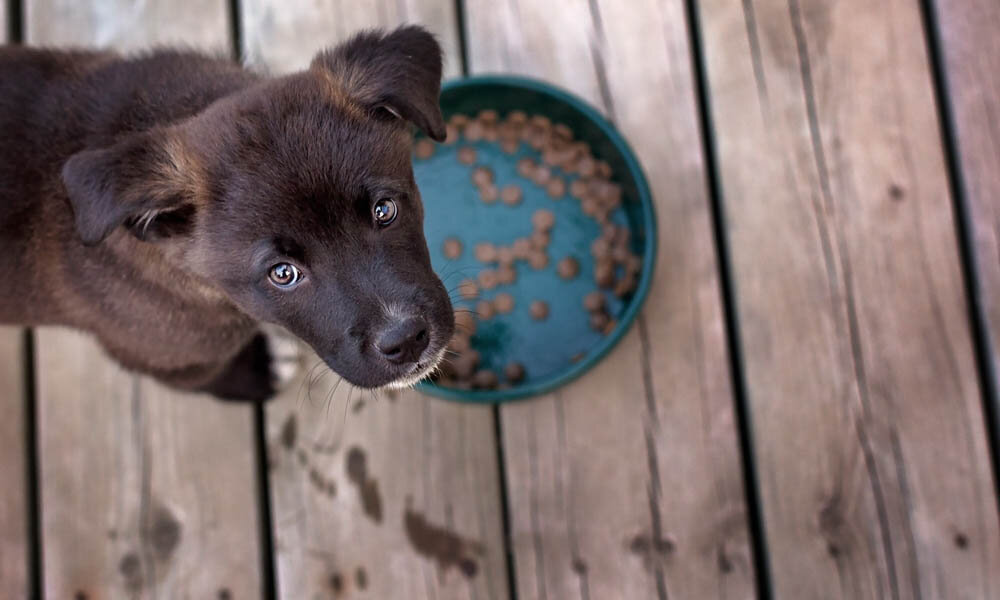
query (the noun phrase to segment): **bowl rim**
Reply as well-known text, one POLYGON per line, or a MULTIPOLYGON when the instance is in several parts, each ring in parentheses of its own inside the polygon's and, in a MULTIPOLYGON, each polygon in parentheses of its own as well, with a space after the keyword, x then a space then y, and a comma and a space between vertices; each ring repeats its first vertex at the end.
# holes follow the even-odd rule
POLYGON ((521 76, 489 74, 463 77, 446 81, 442 86, 442 93, 459 89, 498 85, 519 88, 547 95, 576 109, 595 124, 608 138, 622 157, 631 176, 635 181, 643 218, 648 227, 643 252, 643 264, 637 289, 614 330, 598 344, 596 351, 591 350, 584 359, 557 374, 538 381, 505 389, 491 390, 462 390, 444 387, 425 380, 414 386, 422 393, 447 400, 476 404, 493 404, 526 399, 550 392, 578 378, 605 358, 630 329, 645 301, 651 288, 658 247, 658 226, 652 195, 642 165, 629 145, 613 124, 588 102, 571 92, 555 85, 536 79, 521 76))

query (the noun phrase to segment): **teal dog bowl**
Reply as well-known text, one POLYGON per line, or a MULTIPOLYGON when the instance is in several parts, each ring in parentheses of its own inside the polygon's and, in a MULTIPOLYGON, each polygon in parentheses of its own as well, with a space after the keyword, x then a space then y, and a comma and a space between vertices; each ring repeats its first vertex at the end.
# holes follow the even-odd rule
MULTIPOLYGON (((501 389, 459 389, 428 381, 418 385, 420 391, 447 399, 470 402, 495 403, 546 393, 585 373, 612 349, 632 324, 650 287, 656 253, 656 222, 651 195, 639 162, 616 129, 586 102, 567 92, 542 82, 507 76, 485 76, 451 81, 442 86, 441 105, 446 119, 455 114, 474 116, 484 109, 495 109, 501 117, 515 110, 548 117, 552 122, 565 124, 572 130, 574 139, 588 143, 593 156, 611 165, 612 181, 622 186, 622 204, 609 216, 612 223, 629 228, 631 252, 643 259, 635 291, 621 299, 604 290, 608 312, 616 324, 610 332, 593 331, 582 298, 598 288, 592 276, 594 261, 590 250, 592 241, 600 235, 600 225, 581 211, 581 202, 569 195, 555 201, 539 186, 517 174, 517 161, 528 156, 541 163, 540 153, 523 141, 512 155, 502 151, 497 142, 463 140, 451 145, 438 144, 430 158, 414 159, 414 171, 425 205, 425 230, 434 268, 450 291, 456 310, 472 309, 477 301, 463 299, 456 291, 461 280, 474 277, 485 266, 474 257, 474 247, 482 241, 504 246, 532 233, 532 214, 541 207, 552 211, 557 219, 550 238, 548 267, 541 269, 519 268, 516 282, 481 292, 485 299, 506 291, 515 298, 514 311, 478 322, 471 344, 481 354, 480 366, 502 374, 505 366, 514 360, 525 367, 525 378, 520 382, 501 389), (515 182, 523 189, 523 201, 515 206, 483 203, 470 176, 479 164, 491 168, 498 187, 515 182), (567 281, 556 274, 557 262, 570 255, 580 263, 580 275, 567 281), (530 303, 539 299, 549 304, 549 317, 538 321, 529 314, 530 303), (459 238, 464 249, 458 258, 446 258, 443 245, 450 238, 459 238), (475 165, 461 164, 455 154, 465 145, 476 148, 475 165)), ((577 177, 554 169, 569 184, 577 177)))

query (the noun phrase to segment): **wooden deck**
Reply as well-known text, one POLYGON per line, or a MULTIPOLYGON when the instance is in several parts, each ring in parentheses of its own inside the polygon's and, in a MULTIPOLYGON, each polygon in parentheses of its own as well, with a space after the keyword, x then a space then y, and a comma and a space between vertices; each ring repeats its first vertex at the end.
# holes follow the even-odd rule
POLYGON ((498 408, 452 404, 409 392, 378 399, 339 389, 326 409, 336 378, 315 371, 263 409, 174 393, 114 366, 87 337, 63 330, 0 332, 0 598, 362 598, 395 599, 885 598, 1000 599, 1000 528, 995 480, 1000 279, 1000 4, 993 0, 628 0, 22 0, 0 3, 0 31, 23 43, 139 48, 173 42, 241 56, 248 63, 278 73, 304 67, 314 52, 364 27, 420 22, 436 32, 445 50, 447 76, 505 71, 544 78, 589 99, 625 133, 645 167, 656 199, 661 239, 655 283, 641 317, 616 350, 588 375, 551 395, 498 408))

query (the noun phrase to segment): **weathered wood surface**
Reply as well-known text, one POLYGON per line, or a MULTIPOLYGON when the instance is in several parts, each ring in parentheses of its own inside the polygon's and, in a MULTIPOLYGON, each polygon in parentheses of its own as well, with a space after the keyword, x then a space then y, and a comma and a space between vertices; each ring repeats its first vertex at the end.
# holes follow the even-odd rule
POLYGON ((963 2, 945 1, 934 2, 942 45, 945 78, 956 128, 958 157, 972 229, 977 266, 981 287, 981 299, 987 319, 989 337, 994 351, 993 360, 994 368, 1000 371, 996 350, 1000 347, 1000 35, 1000 4, 994 0, 967 0, 963 2))
POLYGON ((646 168, 657 205, 660 247, 654 286, 639 322, 607 359, 577 382, 550 396, 501 408, 519 598, 744 598, 752 596, 754 587, 723 324, 691 70, 683 2, 558 0, 544 3, 469 1, 466 6, 471 73, 508 71, 547 79, 584 97, 613 119, 629 140, 646 168))
MULTIPOLYGON (((351 391, 345 382, 330 399, 338 376, 328 372, 311 388, 312 401, 301 383, 267 407, 267 417, 277 578, 282 598, 325 597, 333 592, 365 592, 373 598, 508 598, 496 444, 490 408, 458 405, 408 392, 376 400, 366 392, 351 391)), ((280 73, 306 67, 315 52, 369 26, 391 27, 402 22, 422 23, 438 35, 446 51, 447 73, 454 75, 461 71, 457 49, 457 27, 452 2, 285 2, 253 0, 242 5, 247 60, 280 73)), ((323 366, 312 372, 318 378, 323 366)))
MULTIPOLYGON (((37 352, 38 410, 45 595, 52 598, 71 598, 80 591, 88 597, 219 597, 248 598, 260 594, 260 551, 251 409, 247 406, 222 404, 210 398, 176 394, 147 379, 120 371, 89 339, 75 333, 52 329, 38 331, 37 352)), ((74 2, 31 1, 26 6, 28 41, 33 44, 99 44, 131 49, 184 40, 195 46, 224 51, 230 43, 225 1, 74 2)))
POLYGON ((919 6, 910 0, 864 1, 791 0, 781 3, 706 0, 699 4, 731 253, 767 539, 776 596, 784 598, 985 598, 1000 595, 1000 538, 949 193, 919 6))
MULTIPOLYGON (((28 525, 26 475, 25 391, 24 386, 25 374, 23 338, 23 331, 13 327, 0 327, 0 434, 0 598, 17 598, 28 597, 28 547, 27 543, 28 525)), ((0 28, 0 38, 6 31, 0 28)))

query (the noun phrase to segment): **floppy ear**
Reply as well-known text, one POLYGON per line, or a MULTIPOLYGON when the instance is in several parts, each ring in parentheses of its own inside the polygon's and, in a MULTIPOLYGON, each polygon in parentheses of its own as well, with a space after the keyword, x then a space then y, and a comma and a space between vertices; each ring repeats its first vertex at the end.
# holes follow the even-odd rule
POLYGON ((376 30, 362 32, 333 49, 321 52, 312 60, 312 67, 325 69, 351 98, 375 112, 383 111, 397 118, 403 118, 413 123, 434 140, 441 141, 445 138, 445 126, 439 104, 442 65, 441 48, 433 36, 423 28, 416 26, 403 26, 389 33, 376 30))
POLYGON ((138 239, 154 240, 181 232, 189 225, 194 214, 194 201, 197 189, 193 165, 178 136, 168 130, 151 130, 130 135, 108 148, 82 150, 72 156, 63 166, 61 176, 74 213, 76 229, 84 245, 94 245, 102 241, 118 226, 125 224, 138 239))

